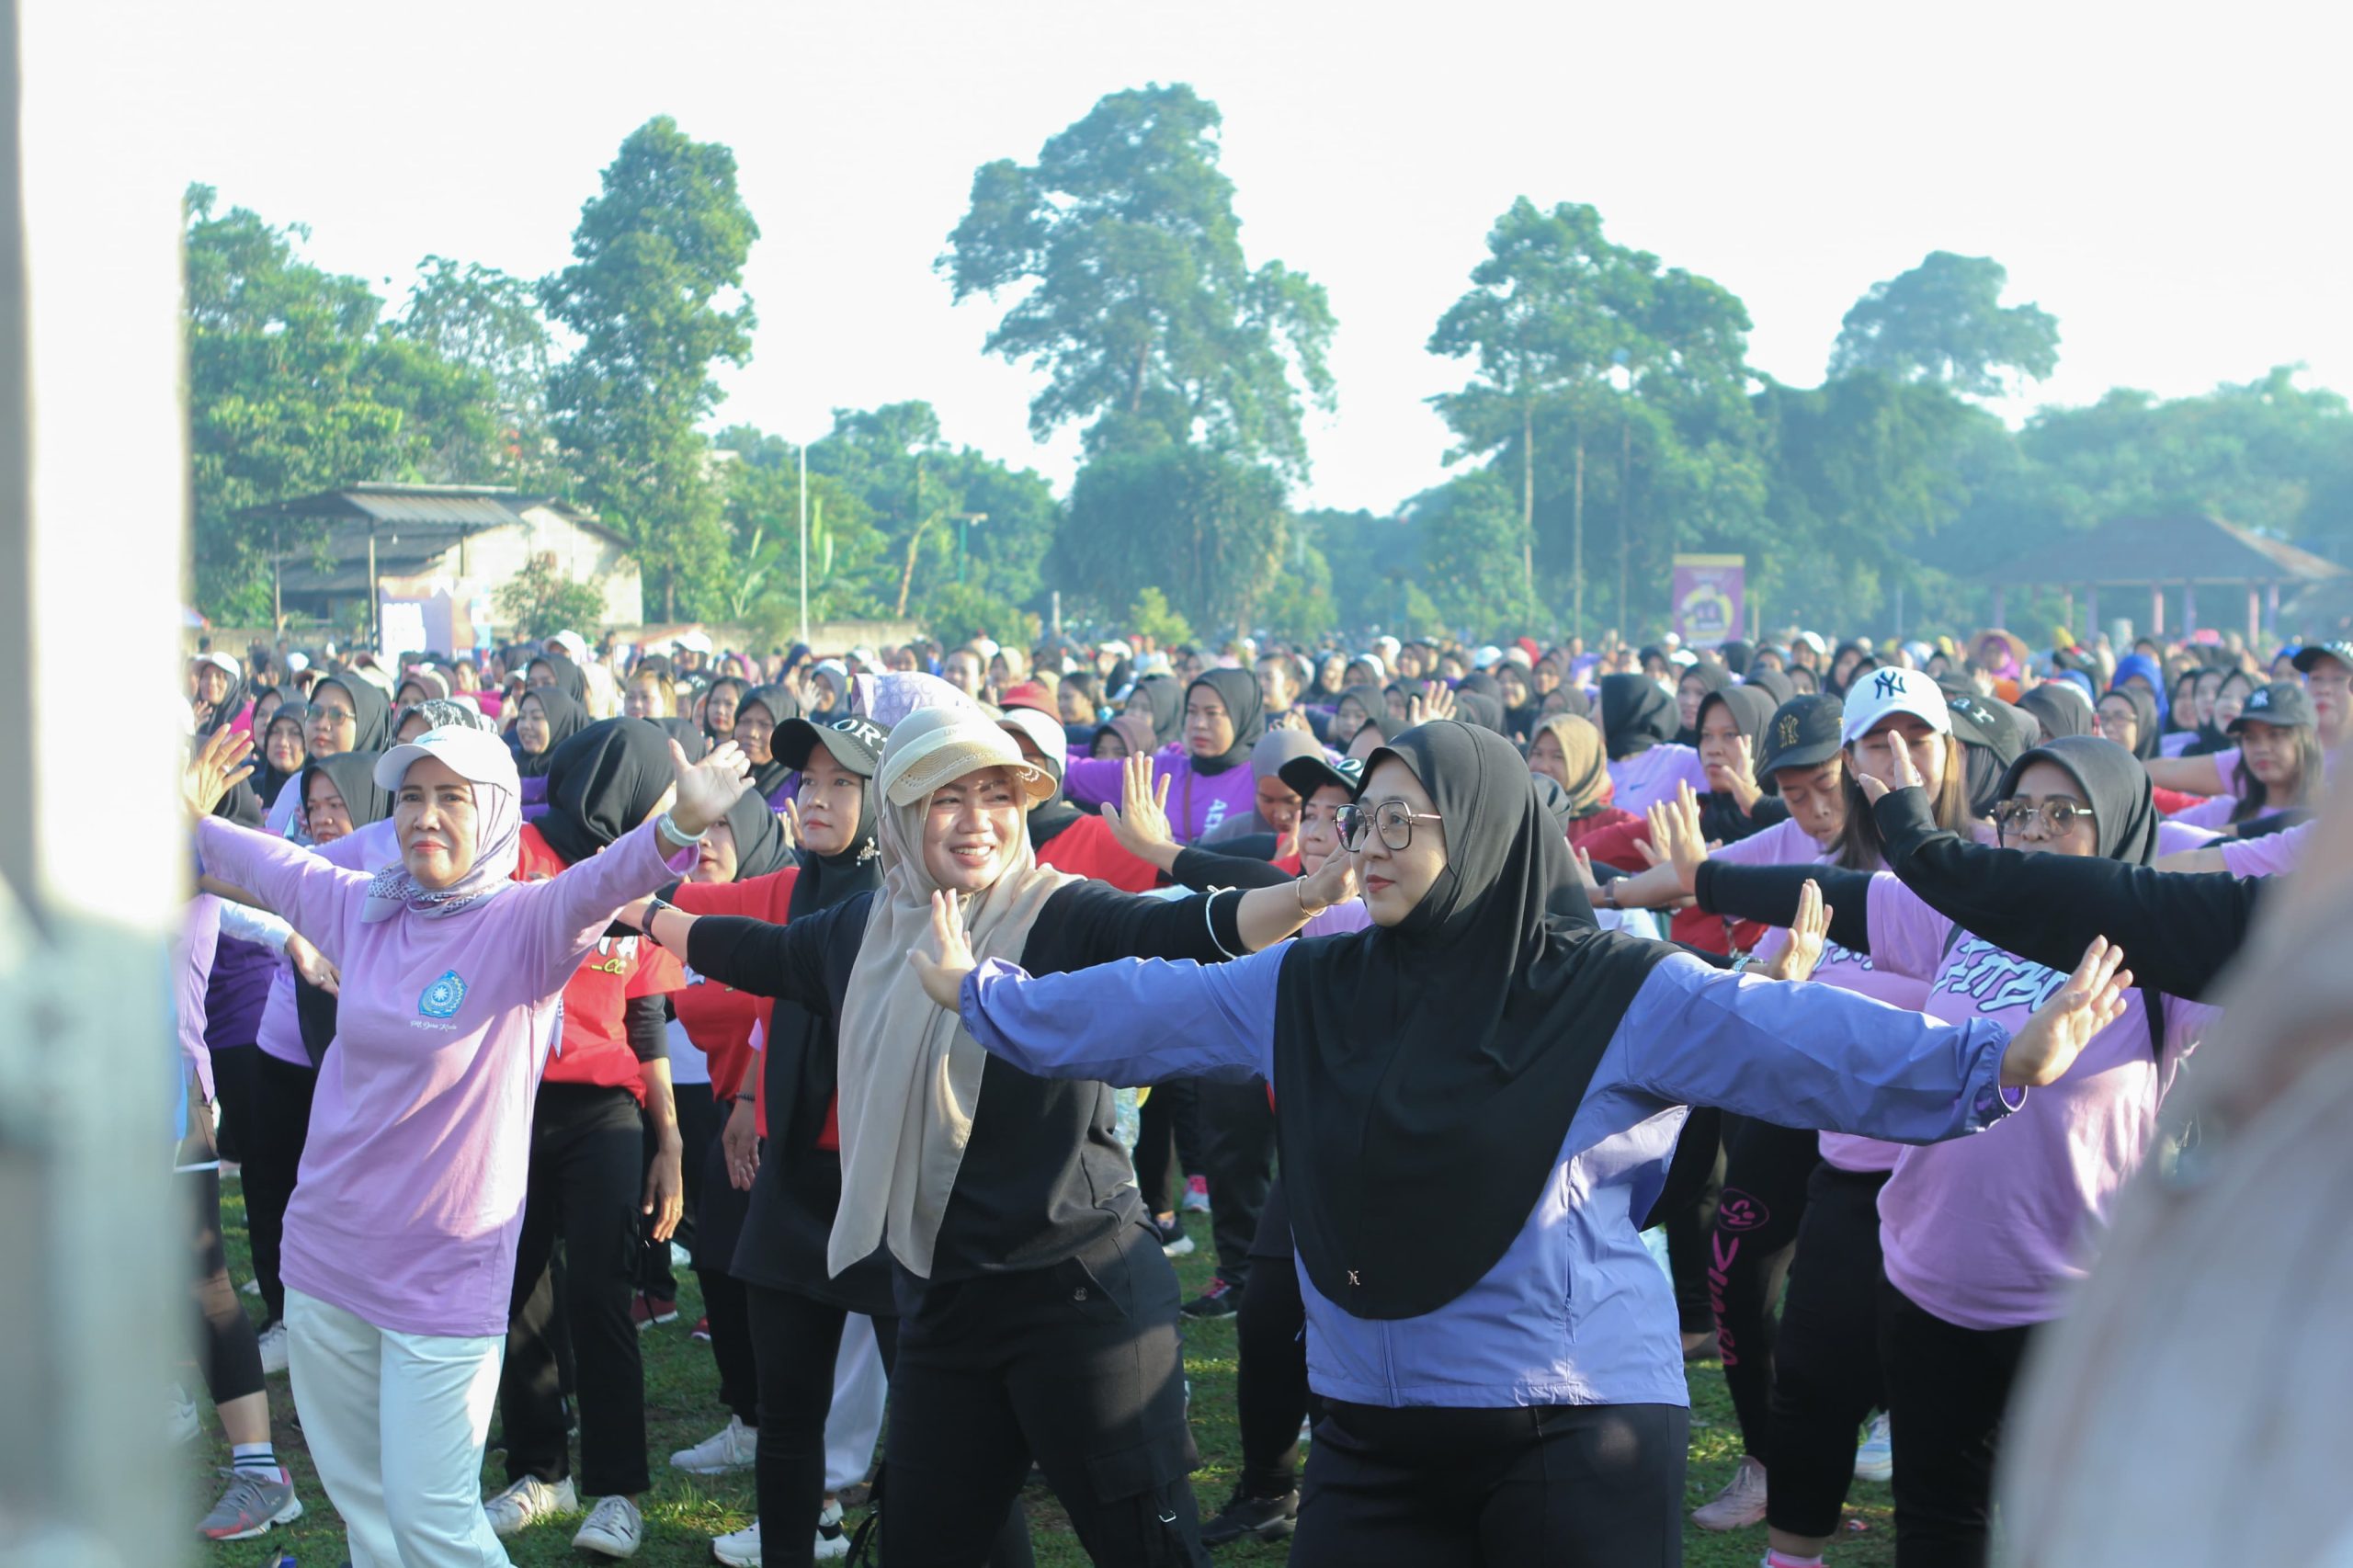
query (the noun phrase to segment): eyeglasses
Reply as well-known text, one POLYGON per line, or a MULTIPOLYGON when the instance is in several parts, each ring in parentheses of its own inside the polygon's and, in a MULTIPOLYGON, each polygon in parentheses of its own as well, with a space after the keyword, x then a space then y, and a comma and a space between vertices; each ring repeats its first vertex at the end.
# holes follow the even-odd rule
POLYGON ((1392 851, 1402 852, 1411 846, 1414 822, 1421 821, 1440 822, 1442 818, 1435 814, 1412 812, 1403 802, 1390 801, 1370 810, 1355 804, 1341 808, 1336 820, 1342 846, 1353 851, 1362 844, 1369 827, 1376 829, 1382 843, 1392 851))
POLYGON ((2092 808, 2063 799, 2038 802, 2021 800, 2006 801, 1997 804, 1992 813, 1993 820, 2006 835, 2022 831, 2030 822, 2040 821, 2050 836, 2064 835, 2077 820, 2095 821, 2092 808))

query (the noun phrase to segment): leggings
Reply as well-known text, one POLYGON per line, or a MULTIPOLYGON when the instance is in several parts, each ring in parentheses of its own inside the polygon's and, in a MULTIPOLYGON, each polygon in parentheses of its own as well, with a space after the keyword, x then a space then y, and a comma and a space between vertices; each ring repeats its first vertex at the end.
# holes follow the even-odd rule
POLYGON ((1727 1118, 1726 1169, 1709 1242, 1708 1277, 1720 1356, 1746 1453, 1772 1463, 1764 1450, 1776 1345, 1775 1306, 1780 1296, 1807 1204, 1807 1180, 1820 1161, 1816 1132, 1792 1130, 1752 1118, 1727 1118))
POLYGON ((1379 1408, 1328 1402, 1306 1470, 1306 1484, 1290 1559, 1291 1568, 1358 1568, 1360 1564, 1411 1562, 1431 1568, 1675 1568, 1679 1562, 1689 1412, 1679 1405, 1643 1404, 1469 1409, 1434 1407, 1379 1408))
POLYGON ((215 1096, 221 1117, 217 1141, 222 1158, 241 1163, 245 1156, 248 1136, 256 1119, 255 1091, 257 1059, 262 1055, 257 1045, 246 1042, 213 1048, 210 1052, 215 1096))
POLYGON ((1304 1334, 1305 1321, 1282 1182, 1278 1177, 1269 1194, 1253 1248, 1252 1286, 1243 1296, 1237 1317, 1237 1364, 1235 1398, 1242 1457, 1239 1493, 1245 1496, 1262 1499, 1286 1496, 1297 1489, 1298 1434, 1303 1417, 1321 1413, 1322 1401, 1309 1388, 1304 1334))
POLYGON ((281 1322, 285 1312, 285 1292, 280 1271, 285 1215, 296 1185, 317 1078, 317 1069, 261 1053, 256 1063, 253 1114, 244 1131, 243 1175, 253 1267, 269 1323, 281 1322))
POLYGON ((700 1286, 719 1380, 720 1402, 747 1426, 758 1427, 760 1380, 746 1286, 728 1271, 748 1206, 748 1196, 729 1182, 722 1140, 712 1136, 700 1151, 700 1172, 689 1209, 696 1216, 695 1274, 700 1286))
MULTIPOLYGON (((1724 1163, 1721 1148, 1715 1152, 1710 1175, 1699 1187, 1695 1200, 1659 1217, 1664 1230, 1680 1332, 1687 1335, 1715 1332, 1709 1274, 1709 1243, 1723 1176, 1724 1163)), ((1678 1144, 1677 1165, 1690 1156, 1678 1144)), ((1687 1121, 1687 1137, 1693 1135, 1687 1121)))
POLYGON ((1877 1199, 1886 1173, 1852 1173, 1824 1161, 1813 1171, 1775 1348, 1775 1365, 1763 1452, 1768 1456, 1769 1526, 1805 1538, 1835 1534, 1853 1477, 1856 1435, 1862 1423, 1884 1400, 1877 1341, 1881 1256, 1877 1199))
POLYGON ((1987 1560, 1993 1477, 2003 1415, 2032 1330, 2026 1326, 1980 1331, 1956 1325, 1925 1310, 1882 1278, 1880 1296, 1880 1342, 1896 1459, 1894 1483, 1897 1568, 1982 1568, 1987 1560))
MULTIPOLYGON (((847 1313, 844 1309, 793 1292, 754 1285, 740 1287, 747 1297, 749 1333, 758 1367, 759 1400, 755 1494, 762 1528, 762 1568, 803 1568, 813 1561, 814 1525, 825 1491, 824 1425, 830 1411, 835 1364, 847 1313)), ((1029 1568, 1033 1561, 1025 1515, 1017 1495, 1000 1526, 988 1560, 995 1568, 1029 1568)), ((880 1314, 871 1320, 886 1373, 894 1369, 897 1358, 898 1319, 880 1314)))
POLYGON ((1252 1250, 1273 1176, 1276 1149, 1275 1119, 1265 1080, 1255 1077, 1246 1082, 1229 1084, 1202 1080, 1197 1086, 1198 1118, 1208 1159, 1208 1174, 1216 1200, 1211 1218, 1220 1276, 1231 1286, 1245 1289, 1252 1276, 1252 1250))
POLYGON ((263 1392, 265 1383, 256 1334, 229 1276, 220 1217, 220 1179, 218 1170, 210 1167, 179 1175, 187 1205, 194 1257, 192 1290, 200 1321, 201 1370, 215 1407, 263 1392))
POLYGON ((1200 1155, 1195 1084, 1181 1078, 1154 1086, 1139 1111, 1139 1139, 1133 1157, 1146 1209, 1154 1215, 1176 1210, 1183 1196, 1183 1173, 1206 1169, 1200 1155))

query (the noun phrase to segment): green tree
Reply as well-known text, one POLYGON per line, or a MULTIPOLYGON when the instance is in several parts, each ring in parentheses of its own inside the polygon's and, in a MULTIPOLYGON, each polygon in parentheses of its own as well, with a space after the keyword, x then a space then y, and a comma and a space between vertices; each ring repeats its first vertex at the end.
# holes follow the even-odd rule
POLYGON ((2032 303, 2004 307, 1999 301, 2006 283, 2006 270, 1990 257, 1971 257, 1937 250, 1912 270, 1872 286, 1845 317, 1828 366, 1831 378, 1870 369, 1896 380, 1933 380, 1968 396, 1997 397, 2010 391, 2014 380, 2041 381, 2056 369, 2059 341, 2057 320, 2032 303))
POLYGON ((938 585, 922 604, 920 618, 929 635, 944 647, 959 647, 983 635, 997 642, 1027 647, 1034 644, 1040 629, 1040 617, 1002 597, 974 585, 948 583, 938 585))
POLYGON ((1149 639, 1163 647, 1189 642, 1194 637, 1193 628, 1184 616, 1171 608, 1165 596, 1159 587, 1147 585, 1142 589, 1127 611, 1123 624, 1126 630, 1138 637, 1149 639))
POLYGON ((534 555, 518 574, 498 587, 495 597, 500 613, 513 624, 517 637, 538 641, 563 631, 597 624, 604 615, 604 597, 594 586, 564 577, 552 553, 534 555))
POLYGON ((494 385, 506 477, 525 487, 548 482, 553 469, 546 402, 551 362, 551 338, 536 284, 486 266, 427 255, 402 313, 391 325, 397 337, 423 346, 448 361, 483 371, 494 385))
POLYGON ((1302 392, 1328 406, 1333 386, 1324 358, 1334 323, 1323 288, 1274 260, 1252 269, 1243 253, 1231 182, 1218 166, 1218 109, 1182 84, 1112 93, 1044 146, 1035 165, 1000 158, 976 171, 968 209, 938 264, 952 283, 955 300, 1026 289, 986 339, 988 351, 1042 369, 1048 382, 1030 405, 1031 430, 1041 439, 1069 421, 1097 421, 1109 413, 1150 420, 1180 444, 1197 440, 1247 458, 1267 457, 1294 478, 1307 470, 1302 392))
POLYGON ((296 245, 309 234, 300 224, 278 229, 245 208, 216 212, 216 192, 199 184, 187 191, 184 244, 189 424, 197 603, 215 619, 255 625, 271 619, 273 561, 299 556, 319 544, 324 525, 295 520, 256 526, 233 515, 248 506, 364 480, 482 479, 497 439, 489 378, 424 346, 390 335, 381 324, 382 303, 359 278, 329 273, 301 258, 296 245))
POLYGON ((552 374, 548 399, 555 433, 579 480, 579 493, 627 538, 667 617, 715 610, 728 541, 707 440, 697 426, 720 401, 712 365, 748 362, 755 312, 741 289, 744 264, 759 230, 737 191, 735 157, 725 145, 694 142, 666 115, 651 119, 626 139, 574 232, 574 264, 542 283, 547 313, 579 337, 578 350, 552 374))
MULTIPOLYGON (((731 535, 730 569, 720 579, 721 614, 776 635, 798 632, 801 576, 801 494, 797 449, 781 437, 737 425, 715 437, 717 448, 736 460, 724 465, 724 517, 731 535)), ((885 536, 877 526, 870 507, 856 487, 835 476, 813 472, 808 476, 809 531, 809 604, 812 621, 867 618, 887 613, 892 574, 885 536)))
POLYGON ((1086 465, 1074 483, 1054 547, 1058 578, 1084 605, 1103 613, 1136 600, 1146 587, 1161 586, 1176 610, 1204 631, 1250 627, 1286 556, 1289 518, 1282 483, 1271 470, 1211 450, 1165 442, 1159 446, 1105 454, 1086 465))
POLYGON ((1436 608, 1454 633, 1480 641, 1536 628, 1549 621, 1518 570, 1527 544, 1520 506, 1507 483, 1491 468, 1462 475, 1420 499, 1414 511, 1422 533, 1423 581, 1436 608))

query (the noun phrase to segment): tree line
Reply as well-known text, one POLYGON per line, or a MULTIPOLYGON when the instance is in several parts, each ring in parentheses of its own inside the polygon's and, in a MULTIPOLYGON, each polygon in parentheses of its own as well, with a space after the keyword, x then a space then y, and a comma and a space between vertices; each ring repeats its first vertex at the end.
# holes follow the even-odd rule
MULTIPOLYGON (((1985 405, 2050 377, 2059 361, 2059 322, 2035 303, 2009 301, 1999 263, 1940 251, 1865 292, 1846 316, 1821 384, 1786 386, 1747 363, 1748 311, 1730 289, 1609 235, 1594 207, 1519 199, 1499 216, 1427 348, 1462 368, 1461 386, 1432 400, 1452 437, 1446 483, 1371 510, 1301 509, 1310 411, 1337 406, 1326 354, 1336 324, 1324 289, 1302 270, 1245 252, 1213 103, 1176 84, 1111 93, 1024 163, 985 163, 935 266, 953 296, 1005 301, 985 349, 1043 375, 1029 420, 1038 438, 1079 427, 1084 462, 1063 497, 1040 475, 945 441, 927 403, 842 410, 807 452, 812 616, 917 618, 942 638, 1024 636, 1056 589, 1071 619, 1314 638, 1336 627, 1550 634, 1663 625, 1669 559, 1678 550, 1742 552, 1774 619, 1883 630, 1901 594, 1917 623, 1973 621, 1984 608, 1974 572, 2118 515, 2200 509, 2340 557, 2353 548, 2353 410, 2286 368, 2174 401, 2120 388, 2088 407, 2046 407, 2014 432, 1985 405)), ((365 479, 508 483, 591 506, 626 539, 645 576, 648 617, 729 619, 781 633, 798 616, 801 450, 778 435, 717 420, 716 366, 749 362, 757 323, 742 275, 759 227, 738 193, 734 153, 658 117, 630 135, 582 210, 568 267, 540 280, 431 256, 399 306, 301 258, 306 233, 190 188, 185 244, 198 603, 218 619, 267 619, 271 562, 318 540, 237 519, 240 507, 365 479)))

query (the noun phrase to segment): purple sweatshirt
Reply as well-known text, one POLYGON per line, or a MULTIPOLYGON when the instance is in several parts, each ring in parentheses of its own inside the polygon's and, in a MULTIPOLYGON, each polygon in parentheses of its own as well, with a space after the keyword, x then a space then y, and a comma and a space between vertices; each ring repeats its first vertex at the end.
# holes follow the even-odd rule
MULTIPOLYGON (((308 1070, 313 1066, 302 1040, 297 1011, 293 963, 281 953, 278 957, 256 1041, 265 1054, 308 1070)), ((312 852, 330 864, 351 871, 367 871, 393 865, 401 859, 397 837, 390 819, 363 825, 330 846, 312 847, 312 852)))
MULTIPOLYGON (((1164 777, 1170 780, 1166 810, 1175 839, 1188 845, 1233 816, 1246 816, 1256 809, 1256 776, 1246 761, 1215 774, 1198 773, 1192 757, 1180 743, 1162 748, 1154 757, 1155 783, 1164 777)), ((1124 786, 1122 759, 1074 758, 1067 766, 1063 789, 1071 801, 1088 808, 1119 801, 1124 786)))
POLYGON ((565 984, 620 906, 692 869, 691 848, 665 860, 654 823, 643 824, 603 853, 542 882, 511 884, 488 900, 438 920, 404 912, 377 923, 361 919, 369 876, 339 869, 301 847, 210 819, 199 826, 199 847, 210 870, 266 900, 341 971, 337 1044, 322 1066, 298 1186, 286 1218, 282 1273, 287 1285, 393 1332, 477 1338, 504 1335, 526 1187, 530 1116, 565 984))

